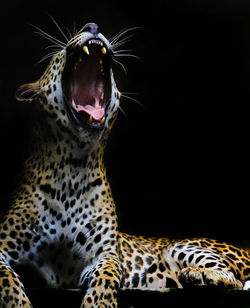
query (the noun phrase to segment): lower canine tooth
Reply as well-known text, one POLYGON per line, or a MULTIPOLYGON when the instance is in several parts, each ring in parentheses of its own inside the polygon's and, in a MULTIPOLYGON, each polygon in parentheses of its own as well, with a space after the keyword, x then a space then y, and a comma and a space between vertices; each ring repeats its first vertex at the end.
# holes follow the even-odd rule
POLYGON ((75 100, 72 100, 72 104, 74 108, 74 109, 78 111, 77 107, 74 101, 75 100))
POLYGON ((105 121, 105 117, 103 117, 100 122, 102 125, 105 121))
POLYGON ((85 44, 83 47, 83 51, 88 55, 89 55, 89 50, 87 46, 85 44))
POLYGON ((92 123, 93 121, 93 117, 91 115, 89 118, 89 123, 92 123))

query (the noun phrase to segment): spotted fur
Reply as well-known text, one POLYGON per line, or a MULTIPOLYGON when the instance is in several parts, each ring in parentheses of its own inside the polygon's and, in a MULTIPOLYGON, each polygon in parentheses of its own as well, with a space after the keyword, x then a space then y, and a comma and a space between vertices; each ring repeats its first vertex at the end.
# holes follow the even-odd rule
POLYGON ((116 87, 111 65, 116 60, 115 49, 119 36, 111 43, 99 32, 96 24, 90 23, 85 26, 58 52, 52 58, 45 72, 38 81, 20 87, 17 92, 17 99, 31 102, 39 115, 36 120, 31 154, 26 160, 23 176, 10 208, 2 221, 0 235, 0 307, 32 307, 25 293, 21 279, 16 272, 20 265, 29 265, 40 273, 48 286, 59 288, 88 288, 80 307, 117 307, 117 289, 133 289, 167 291, 171 288, 180 288, 190 285, 210 285, 241 289, 250 276, 250 259, 247 252, 227 244, 208 239, 191 239, 176 241, 165 239, 145 238, 119 233, 115 206, 103 162, 103 154, 109 133, 118 113, 120 94, 116 87), (79 98, 79 92, 85 100, 95 98, 98 108, 91 102, 94 112, 79 112, 79 107, 72 101, 78 99, 86 110, 86 103, 79 98), (100 112, 105 109, 105 114, 101 119, 100 112), (86 85, 79 85, 79 80, 84 81, 86 85), (86 88, 82 93, 81 86, 86 88), (84 73, 85 66, 88 73, 84 73), (88 99, 85 92, 89 93, 88 99))

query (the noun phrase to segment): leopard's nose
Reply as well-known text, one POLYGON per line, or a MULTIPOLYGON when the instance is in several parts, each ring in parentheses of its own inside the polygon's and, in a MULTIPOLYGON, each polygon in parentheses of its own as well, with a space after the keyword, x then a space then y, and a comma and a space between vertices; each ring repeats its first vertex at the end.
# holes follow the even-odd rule
POLYGON ((98 29, 98 25, 94 23, 90 23, 86 24, 82 29, 82 32, 89 32, 94 35, 97 35, 99 33, 98 29))

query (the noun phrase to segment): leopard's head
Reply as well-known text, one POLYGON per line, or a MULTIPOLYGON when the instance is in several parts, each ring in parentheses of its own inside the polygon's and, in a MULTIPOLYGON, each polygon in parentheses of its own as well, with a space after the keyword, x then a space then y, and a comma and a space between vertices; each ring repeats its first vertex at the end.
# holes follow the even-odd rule
POLYGON ((116 117, 119 105, 120 94, 116 87, 112 69, 112 64, 114 60, 114 53, 111 43, 99 32, 98 27, 95 23, 88 23, 71 39, 63 46, 61 50, 54 54, 47 68, 41 78, 36 82, 23 85, 17 91, 17 100, 26 100, 42 106, 43 110, 52 117, 57 125, 66 131, 69 130, 81 139, 99 138, 107 133, 110 129, 116 117))

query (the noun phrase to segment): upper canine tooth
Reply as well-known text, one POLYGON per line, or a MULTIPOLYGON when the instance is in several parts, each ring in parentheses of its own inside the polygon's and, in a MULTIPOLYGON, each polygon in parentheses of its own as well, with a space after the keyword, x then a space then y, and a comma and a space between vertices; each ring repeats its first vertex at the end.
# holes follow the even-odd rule
POLYGON ((88 55, 89 55, 89 50, 87 46, 85 44, 83 47, 84 52, 88 55))
POLYGON ((105 54, 107 53, 107 51, 105 47, 102 47, 102 53, 105 54))

